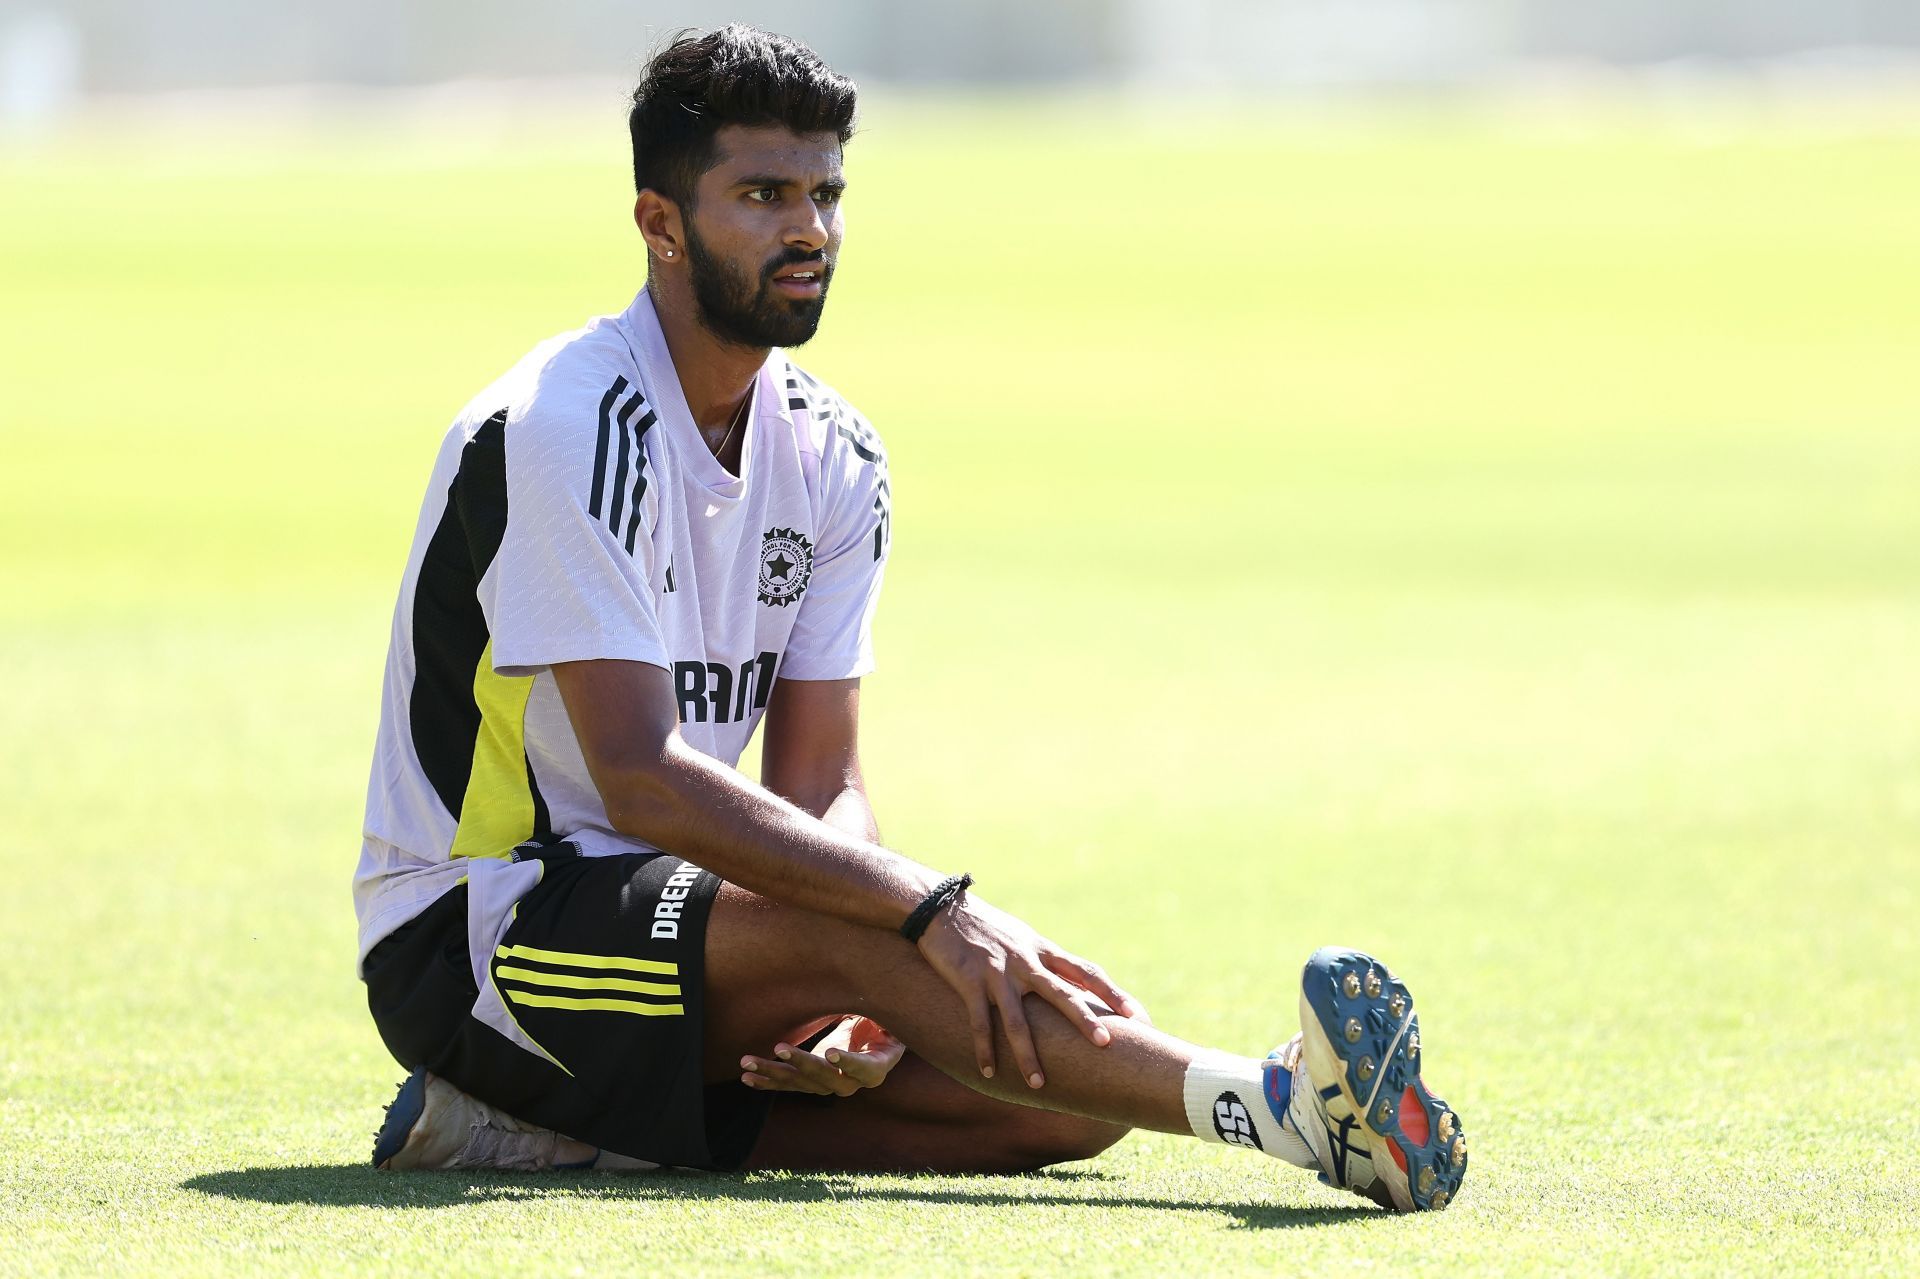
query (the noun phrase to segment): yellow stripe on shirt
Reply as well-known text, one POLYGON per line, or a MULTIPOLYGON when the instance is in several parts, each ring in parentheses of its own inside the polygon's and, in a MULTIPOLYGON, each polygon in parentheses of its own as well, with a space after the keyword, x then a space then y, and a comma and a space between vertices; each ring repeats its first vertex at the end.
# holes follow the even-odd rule
POLYGON ((491 639, 477 662, 473 684, 473 698, 482 718, 476 736, 469 779, 450 855, 454 857, 504 857, 534 836, 535 808, 528 773, 524 740, 525 713, 534 677, 505 677, 493 670, 491 639))

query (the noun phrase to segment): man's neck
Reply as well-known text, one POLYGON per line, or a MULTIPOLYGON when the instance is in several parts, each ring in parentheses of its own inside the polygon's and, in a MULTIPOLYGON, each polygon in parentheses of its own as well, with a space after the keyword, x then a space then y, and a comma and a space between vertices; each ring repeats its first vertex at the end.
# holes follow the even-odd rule
POLYGON ((722 341, 699 322, 692 297, 663 296, 664 291, 651 282, 648 286, 672 362, 686 402, 697 426, 704 431, 726 430, 749 393, 754 377, 767 359, 769 348, 747 348, 722 341))

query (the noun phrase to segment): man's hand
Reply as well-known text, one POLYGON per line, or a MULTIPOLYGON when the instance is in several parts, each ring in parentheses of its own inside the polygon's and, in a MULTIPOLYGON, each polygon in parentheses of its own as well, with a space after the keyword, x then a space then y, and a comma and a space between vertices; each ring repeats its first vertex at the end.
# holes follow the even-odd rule
POLYGON ((937 915, 917 944, 929 964, 961 997, 965 1005, 982 1076, 993 1077, 995 1062, 991 1012, 999 1012, 1018 1067, 1030 1088, 1040 1088, 1045 1081, 1021 1000, 1030 992, 1054 1007, 1092 1043, 1102 1047, 1111 1042, 1111 1033, 1099 1020, 1103 1011, 1144 1018, 1144 1008, 1108 979, 1099 967, 1054 945, 1020 920, 964 894, 937 915))
POLYGON ((742 1083, 757 1090, 802 1092, 817 1095, 847 1097, 862 1089, 878 1087, 904 1055, 905 1047, 879 1024, 861 1016, 847 1016, 809 1051, 784 1043, 775 1045, 774 1060, 750 1056, 742 1058, 742 1083))

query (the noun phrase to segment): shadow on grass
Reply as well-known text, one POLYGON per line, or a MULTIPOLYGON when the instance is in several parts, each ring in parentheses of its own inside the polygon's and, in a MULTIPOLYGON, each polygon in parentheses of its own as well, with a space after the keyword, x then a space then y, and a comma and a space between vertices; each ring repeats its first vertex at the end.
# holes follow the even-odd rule
POLYGON ((1053 1206, 1223 1213, 1238 1219, 1238 1228, 1259 1229, 1317 1226, 1382 1216, 1378 1210, 1361 1207, 1294 1207, 1104 1193, 1107 1176, 1095 1171, 1049 1170, 1014 1178, 980 1176, 956 1187, 954 1177, 902 1178, 896 1175, 784 1173, 731 1175, 676 1171, 629 1174, 561 1173, 529 1174, 461 1172, 389 1173, 356 1164, 247 1168, 197 1175, 180 1183, 184 1189, 225 1198, 271 1204, 437 1209, 500 1200, 730 1201, 795 1204, 877 1202, 988 1207, 1053 1206))

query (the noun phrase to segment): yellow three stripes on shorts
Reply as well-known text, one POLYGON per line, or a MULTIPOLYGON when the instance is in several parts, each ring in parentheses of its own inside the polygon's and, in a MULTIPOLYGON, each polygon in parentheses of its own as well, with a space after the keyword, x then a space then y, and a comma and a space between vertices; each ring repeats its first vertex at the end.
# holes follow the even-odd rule
POLYGON ((683 1016, 677 963, 618 956, 592 955, 547 950, 523 945, 497 946, 494 975, 505 998, 524 1006, 574 1011, 617 1012, 649 1016, 683 1016), (609 975, 615 973, 643 974, 645 977, 609 975), (569 972, 562 969, 585 969, 589 972, 569 972), (563 994, 556 991, 585 992, 580 994, 563 994))

